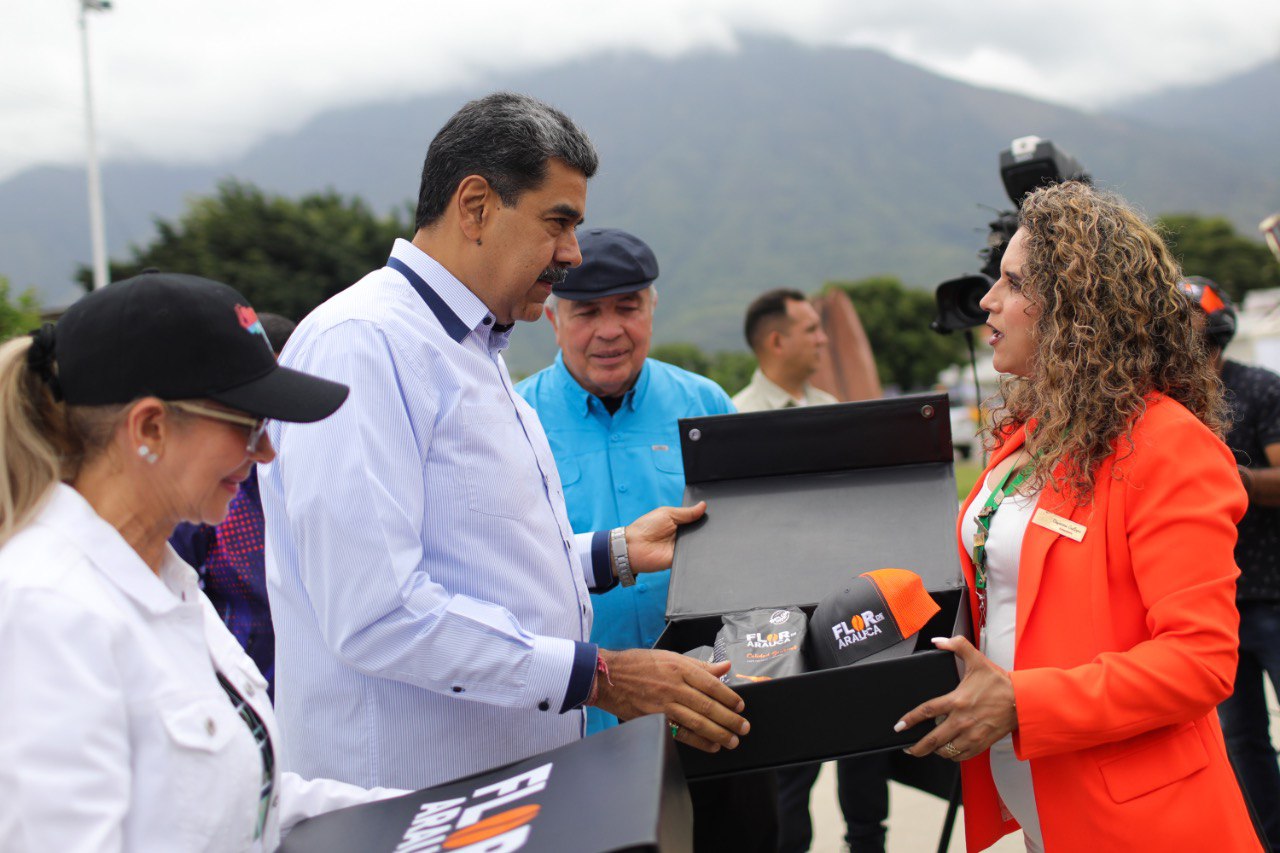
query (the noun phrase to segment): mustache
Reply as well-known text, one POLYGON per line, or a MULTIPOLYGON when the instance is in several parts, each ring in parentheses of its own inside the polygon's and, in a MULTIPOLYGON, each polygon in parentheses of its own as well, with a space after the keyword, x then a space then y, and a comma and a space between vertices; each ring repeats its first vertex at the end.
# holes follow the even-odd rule
POLYGON ((552 265, 549 266, 541 272, 537 280, 549 283, 554 286, 562 284, 566 279, 568 270, 568 266, 552 265))

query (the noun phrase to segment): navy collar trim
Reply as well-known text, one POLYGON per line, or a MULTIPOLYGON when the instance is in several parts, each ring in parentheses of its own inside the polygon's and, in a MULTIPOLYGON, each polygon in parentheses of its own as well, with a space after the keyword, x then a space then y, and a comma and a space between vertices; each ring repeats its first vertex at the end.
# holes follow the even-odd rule
POLYGON ((401 260, 391 256, 387 262, 387 266, 401 273, 432 311, 450 338, 460 344, 471 331, 448 305, 441 296, 434 291, 421 276, 401 260))

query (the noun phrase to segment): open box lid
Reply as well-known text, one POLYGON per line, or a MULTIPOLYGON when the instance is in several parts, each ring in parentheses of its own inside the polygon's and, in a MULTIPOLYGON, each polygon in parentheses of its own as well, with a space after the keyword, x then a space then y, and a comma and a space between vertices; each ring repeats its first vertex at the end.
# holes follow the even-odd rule
POLYGON ((955 522, 958 507, 947 394, 933 393, 881 400, 679 420, 686 485, 684 504, 708 500, 707 518, 679 530, 669 588, 666 618, 675 620, 764 607, 816 604, 846 579, 869 570, 890 567, 910 569, 923 577, 926 589, 936 592, 964 587, 956 549, 955 522))

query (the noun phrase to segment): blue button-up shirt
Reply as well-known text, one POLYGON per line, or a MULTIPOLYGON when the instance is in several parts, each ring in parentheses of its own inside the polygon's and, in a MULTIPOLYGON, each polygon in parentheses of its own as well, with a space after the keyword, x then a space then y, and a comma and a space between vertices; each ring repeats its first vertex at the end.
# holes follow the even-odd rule
POLYGON ((301 323, 281 357, 281 364, 347 383, 351 396, 333 416, 316 424, 272 424, 270 436, 280 455, 259 471, 266 522, 267 578, 277 638, 276 706, 282 729, 283 766, 308 778, 329 777, 365 786, 425 787, 560 746, 583 735, 583 713, 570 708, 587 698, 597 647, 587 642, 593 616, 588 588, 608 578, 607 535, 575 537, 564 507, 560 480, 538 417, 513 390, 501 353, 508 341, 481 300, 431 258, 403 239, 396 242, 388 268, 377 270, 320 306, 301 323))
MULTIPOLYGON (((684 475, 677 423, 679 418, 735 412, 729 396, 711 380, 650 358, 615 414, 610 415, 600 400, 583 389, 567 370, 559 354, 551 366, 519 383, 515 389, 535 408, 544 427, 560 473, 571 523, 577 530, 602 530, 627 524, 656 507, 682 503, 684 475)), ((669 571, 638 575, 636 585, 593 596, 596 615, 591 640, 610 650, 653 646, 664 627, 669 571)), ((594 731, 611 724, 615 719, 593 708, 589 714, 589 730, 594 731)))

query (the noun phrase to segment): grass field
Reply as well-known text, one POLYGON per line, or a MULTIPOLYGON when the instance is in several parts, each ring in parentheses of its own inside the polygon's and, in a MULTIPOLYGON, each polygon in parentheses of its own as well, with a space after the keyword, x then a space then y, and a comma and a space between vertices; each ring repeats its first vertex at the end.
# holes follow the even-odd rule
POLYGON ((982 466, 976 462, 962 461, 955 464, 955 472, 957 483, 958 498, 962 500, 967 497, 982 470, 982 466))

